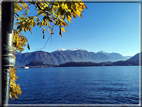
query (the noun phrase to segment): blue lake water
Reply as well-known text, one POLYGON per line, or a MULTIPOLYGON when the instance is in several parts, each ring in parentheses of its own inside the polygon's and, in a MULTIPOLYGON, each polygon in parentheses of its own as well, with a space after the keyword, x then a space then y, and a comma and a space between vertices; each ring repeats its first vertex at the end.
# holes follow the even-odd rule
POLYGON ((139 104, 139 66, 105 66, 103 67, 64 67, 42 68, 36 68, 24 69, 18 68, 17 71, 17 75, 19 78, 17 81, 18 84, 20 84, 23 94, 13 101, 10 98, 9 103, 12 104, 139 104))

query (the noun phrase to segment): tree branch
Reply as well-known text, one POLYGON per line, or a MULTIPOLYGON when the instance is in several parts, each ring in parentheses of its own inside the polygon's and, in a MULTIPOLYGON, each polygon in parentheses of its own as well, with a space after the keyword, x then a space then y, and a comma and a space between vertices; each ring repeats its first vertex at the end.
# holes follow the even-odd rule
POLYGON ((16 12, 15 14, 18 16, 19 16, 16 12))

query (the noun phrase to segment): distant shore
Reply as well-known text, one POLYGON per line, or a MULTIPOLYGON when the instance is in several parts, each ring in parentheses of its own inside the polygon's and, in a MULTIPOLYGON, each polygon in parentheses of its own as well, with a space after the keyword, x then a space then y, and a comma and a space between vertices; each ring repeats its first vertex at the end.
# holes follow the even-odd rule
POLYGON ((30 68, 40 68, 55 67, 82 67, 97 66, 140 66, 139 63, 139 61, 137 60, 133 60, 135 61, 124 61, 110 62, 103 62, 99 63, 91 62, 69 62, 62 64, 58 65, 54 65, 48 64, 41 62, 37 61, 33 61, 28 64, 24 65, 27 66, 30 68))

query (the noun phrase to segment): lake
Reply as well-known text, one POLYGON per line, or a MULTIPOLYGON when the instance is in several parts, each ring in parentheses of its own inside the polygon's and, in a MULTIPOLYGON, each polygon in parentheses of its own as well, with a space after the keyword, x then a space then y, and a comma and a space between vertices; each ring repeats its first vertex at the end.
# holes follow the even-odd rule
POLYGON ((139 66, 103 66, 99 67, 66 67, 34 68, 26 69, 18 68, 17 71, 17 75, 19 78, 17 81, 18 85, 19 83, 23 92, 19 98, 12 101, 10 98, 9 103, 12 104, 139 104, 139 66))

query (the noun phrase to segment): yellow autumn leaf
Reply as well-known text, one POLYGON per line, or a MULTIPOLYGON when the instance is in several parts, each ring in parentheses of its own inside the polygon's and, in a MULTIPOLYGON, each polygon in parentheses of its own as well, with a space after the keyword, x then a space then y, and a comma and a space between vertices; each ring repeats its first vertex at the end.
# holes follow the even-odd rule
POLYGON ((67 27, 68 26, 66 22, 62 21, 61 24, 61 26, 66 26, 67 27))
POLYGON ((67 16, 68 20, 71 20, 71 16, 69 15, 67 16))
POLYGON ((61 28, 64 33, 65 31, 65 30, 62 26, 61 28))
POLYGON ((88 9, 86 5, 84 4, 83 3, 83 7, 87 9, 88 9))
POLYGON ((45 32, 47 30, 43 27, 42 27, 45 32))
POLYGON ((76 18, 77 16, 77 14, 75 13, 73 13, 73 17, 76 18))
POLYGON ((43 16, 46 16, 46 14, 44 13, 40 14, 43 16))

